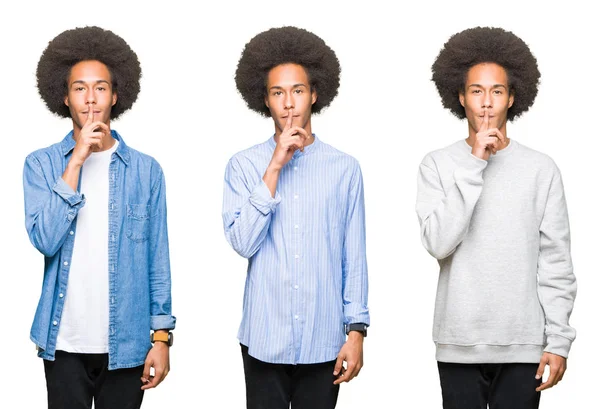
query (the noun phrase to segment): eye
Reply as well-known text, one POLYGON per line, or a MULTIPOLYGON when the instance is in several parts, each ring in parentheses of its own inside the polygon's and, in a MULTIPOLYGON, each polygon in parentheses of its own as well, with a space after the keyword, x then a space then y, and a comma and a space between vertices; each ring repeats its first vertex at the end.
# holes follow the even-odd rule
POLYGON ((481 90, 477 89, 472 90, 472 93, 475 94, 480 94, 481 92, 481 90))
POLYGON ((304 91, 301 89, 296 89, 294 92, 298 94, 300 94, 304 91))
POLYGON ((282 95, 282 91, 275 91, 274 90, 273 95, 278 96, 282 95))
POLYGON ((84 89, 84 87, 78 86, 77 88, 76 86, 74 90, 77 91, 83 91, 84 89))
POLYGON ((101 91, 105 91, 107 89, 104 87, 97 87, 97 90, 101 91))
POLYGON ((502 93, 502 91, 500 90, 495 90, 493 91, 495 95, 501 95, 502 93))

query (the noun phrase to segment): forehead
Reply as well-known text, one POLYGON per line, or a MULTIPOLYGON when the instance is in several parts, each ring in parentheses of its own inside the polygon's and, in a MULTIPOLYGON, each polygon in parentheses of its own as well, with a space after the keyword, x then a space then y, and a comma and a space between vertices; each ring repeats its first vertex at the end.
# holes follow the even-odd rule
POLYGON ((478 84, 484 86, 493 86, 498 84, 508 86, 508 76, 505 69, 501 66, 495 63, 480 63, 470 68, 467 73, 466 84, 467 87, 473 84, 478 84))
POLYGON ((81 61, 72 66, 69 77, 69 84, 75 81, 94 82, 101 80, 111 83, 111 77, 107 66, 100 61, 92 60, 87 60, 85 61, 81 61))
POLYGON ((292 86, 298 84, 303 84, 307 86, 309 85, 308 76, 306 71, 303 66, 292 63, 285 64, 282 64, 275 67, 270 70, 267 77, 267 87, 280 86, 292 86))

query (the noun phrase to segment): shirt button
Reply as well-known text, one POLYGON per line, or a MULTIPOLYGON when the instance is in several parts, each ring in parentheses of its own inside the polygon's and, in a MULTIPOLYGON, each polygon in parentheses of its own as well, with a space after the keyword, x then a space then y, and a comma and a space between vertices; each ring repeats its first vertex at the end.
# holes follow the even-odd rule
POLYGON ((296 166, 293 168, 296 172, 298 169, 298 167, 296 166))
POLYGON ((299 255, 296 254, 294 257, 296 258, 294 259, 299 259, 299 255))
POLYGON ((64 261, 63 265, 64 263, 64 266, 68 266, 69 262, 68 264, 68 261, 64 261))
POLYGON ((63 298, 64 296, 63 292, 62 294, 61 292, 59 295, 59 298, 63 298))
POLYGON ((298 320, 300 318, 298 317, 300 316, 296 315, 295 314, 294 319, 298 320))
POLYGON ((294 289, 298 289, 300 287, 298 285, 294 285, 294 289))
POLYGON ((70 231, 69 233, 70 235, 74 235, 74 231, 70 231))
POLYGON ((297 195, 296 193, 294 196, 294 199, 298 199, 299 197, 298 193, 297 195))
POLYGON ((298 227, 300 226, 296 224, 294 227, 296 229, 300 228, 298 227))
POLYGON ((53 325, 55 326, 58 325, 58 321, 54 320, 56 321, 53 321, 53 325))

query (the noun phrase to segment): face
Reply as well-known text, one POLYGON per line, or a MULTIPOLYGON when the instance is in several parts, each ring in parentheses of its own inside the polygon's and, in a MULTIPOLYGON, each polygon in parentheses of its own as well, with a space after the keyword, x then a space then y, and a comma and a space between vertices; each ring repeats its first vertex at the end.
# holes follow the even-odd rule
POLYGON ((112 89, 112 83, 110 73, 106 65, 98 61, 81 61, 72 67, 68 80, 68 93, 64 101, 68 107, 74 124, 74 128, 81 129, 86 122, 90 106, 94 111, 94 121, 101 121, 109 125, 111 108, 114 106, 117 100, 117 96, 112 89))
POLYGON ((292 126, 299 126, 305 129, 310 126, 311 109, 317 98, 316 90, 311 90, 308 76, 303 67, 297 64, 288 63, 276 66, 269 71, 267 79, 267 94, 265 97, 265 103, 268 108, 275 123, 276 131, 276 135, 279 135, 285 127, 289 111, 293 112, 292 126))
POLYGON ((470 68, 467 75, 464 92, 459 94, 459 99, 461 104, 465 109, 466 116, 469 124, 470 133, 477 133, 482 125, 484 114, 487 110, 490 120, 490 128, 497 128, 505 135, 506 120, 508 110, 512 105, 515 97, 509 92, 508 77, 506 71, 500 65, 493 63, 481 63, 470 68))

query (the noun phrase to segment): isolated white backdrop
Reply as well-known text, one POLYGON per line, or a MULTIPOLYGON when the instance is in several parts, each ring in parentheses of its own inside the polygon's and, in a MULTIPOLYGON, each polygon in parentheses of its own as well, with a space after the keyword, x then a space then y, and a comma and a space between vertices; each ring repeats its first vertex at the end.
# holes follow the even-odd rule
POLYGON ((160 387, 146 393, 143 408, 243 408, 245 404, 243 369, 236 334, 240 319, 246 263, 226 244, 221 222, 222 178, 226 162, 235 152, 265 140, 273 133, 273 123, 247 110, 236 90, 233 78, 238 58, 246 42, 256 33, 275 26, 296 25, 316 32, 336 51, 343 69, 339 96, 328 110, 314 119, 313 130, 325 141, 356 157, 361 163, 365 185, 372 326, 365 344, 365 366, 357 380, 342 386, 338 408, 441 408, 441 399, 431 329, 438 265, 421 246, 415 204, 417 166, 425 153, 467 136, 467 126, 443 110, 430 77, 430 66, 444 42, 452 33, 477 25, 500 26, 515 32, 531 46, 543 74, 539 94, 532 110, 508 128, 508 136, 552 156, 562 170, 571 220, 573 258, 580 289, 571 322, 578 331, 564 381, 542 396, 542 408, 588 408, 594 405, 599 304, 597 255, 599 173, 596 162, 599 148, 597 123, 600 86, 598 79, 598 25, 591 8, 578 1, 563 2, 560 6, 521 1, 490 2, 472 1, 402 3, 374 1, 356 3, 319 1, 169 2, 84 1, 6 2, 0 8, 0 110, 2 141, 2 180, 0 257, 3 334, 0 338, 0 379, 3 407, 42 408, 46 406, 44 371, 28 335, 41 287, 43 258, 29 243, 24 226, 21 171, 27 153, 60 140, 70 130, 71 122, 51 116, 39 98, 35 86, 35 66, 48 41, 67 28, 96 24, 122 35, 137 53, 143 68, 142 90, 133 110, 112 124, 132 146, 157 158, 166 173, 173 284, 173 309, 178 321, 171 357, 172 372, 160 387))

